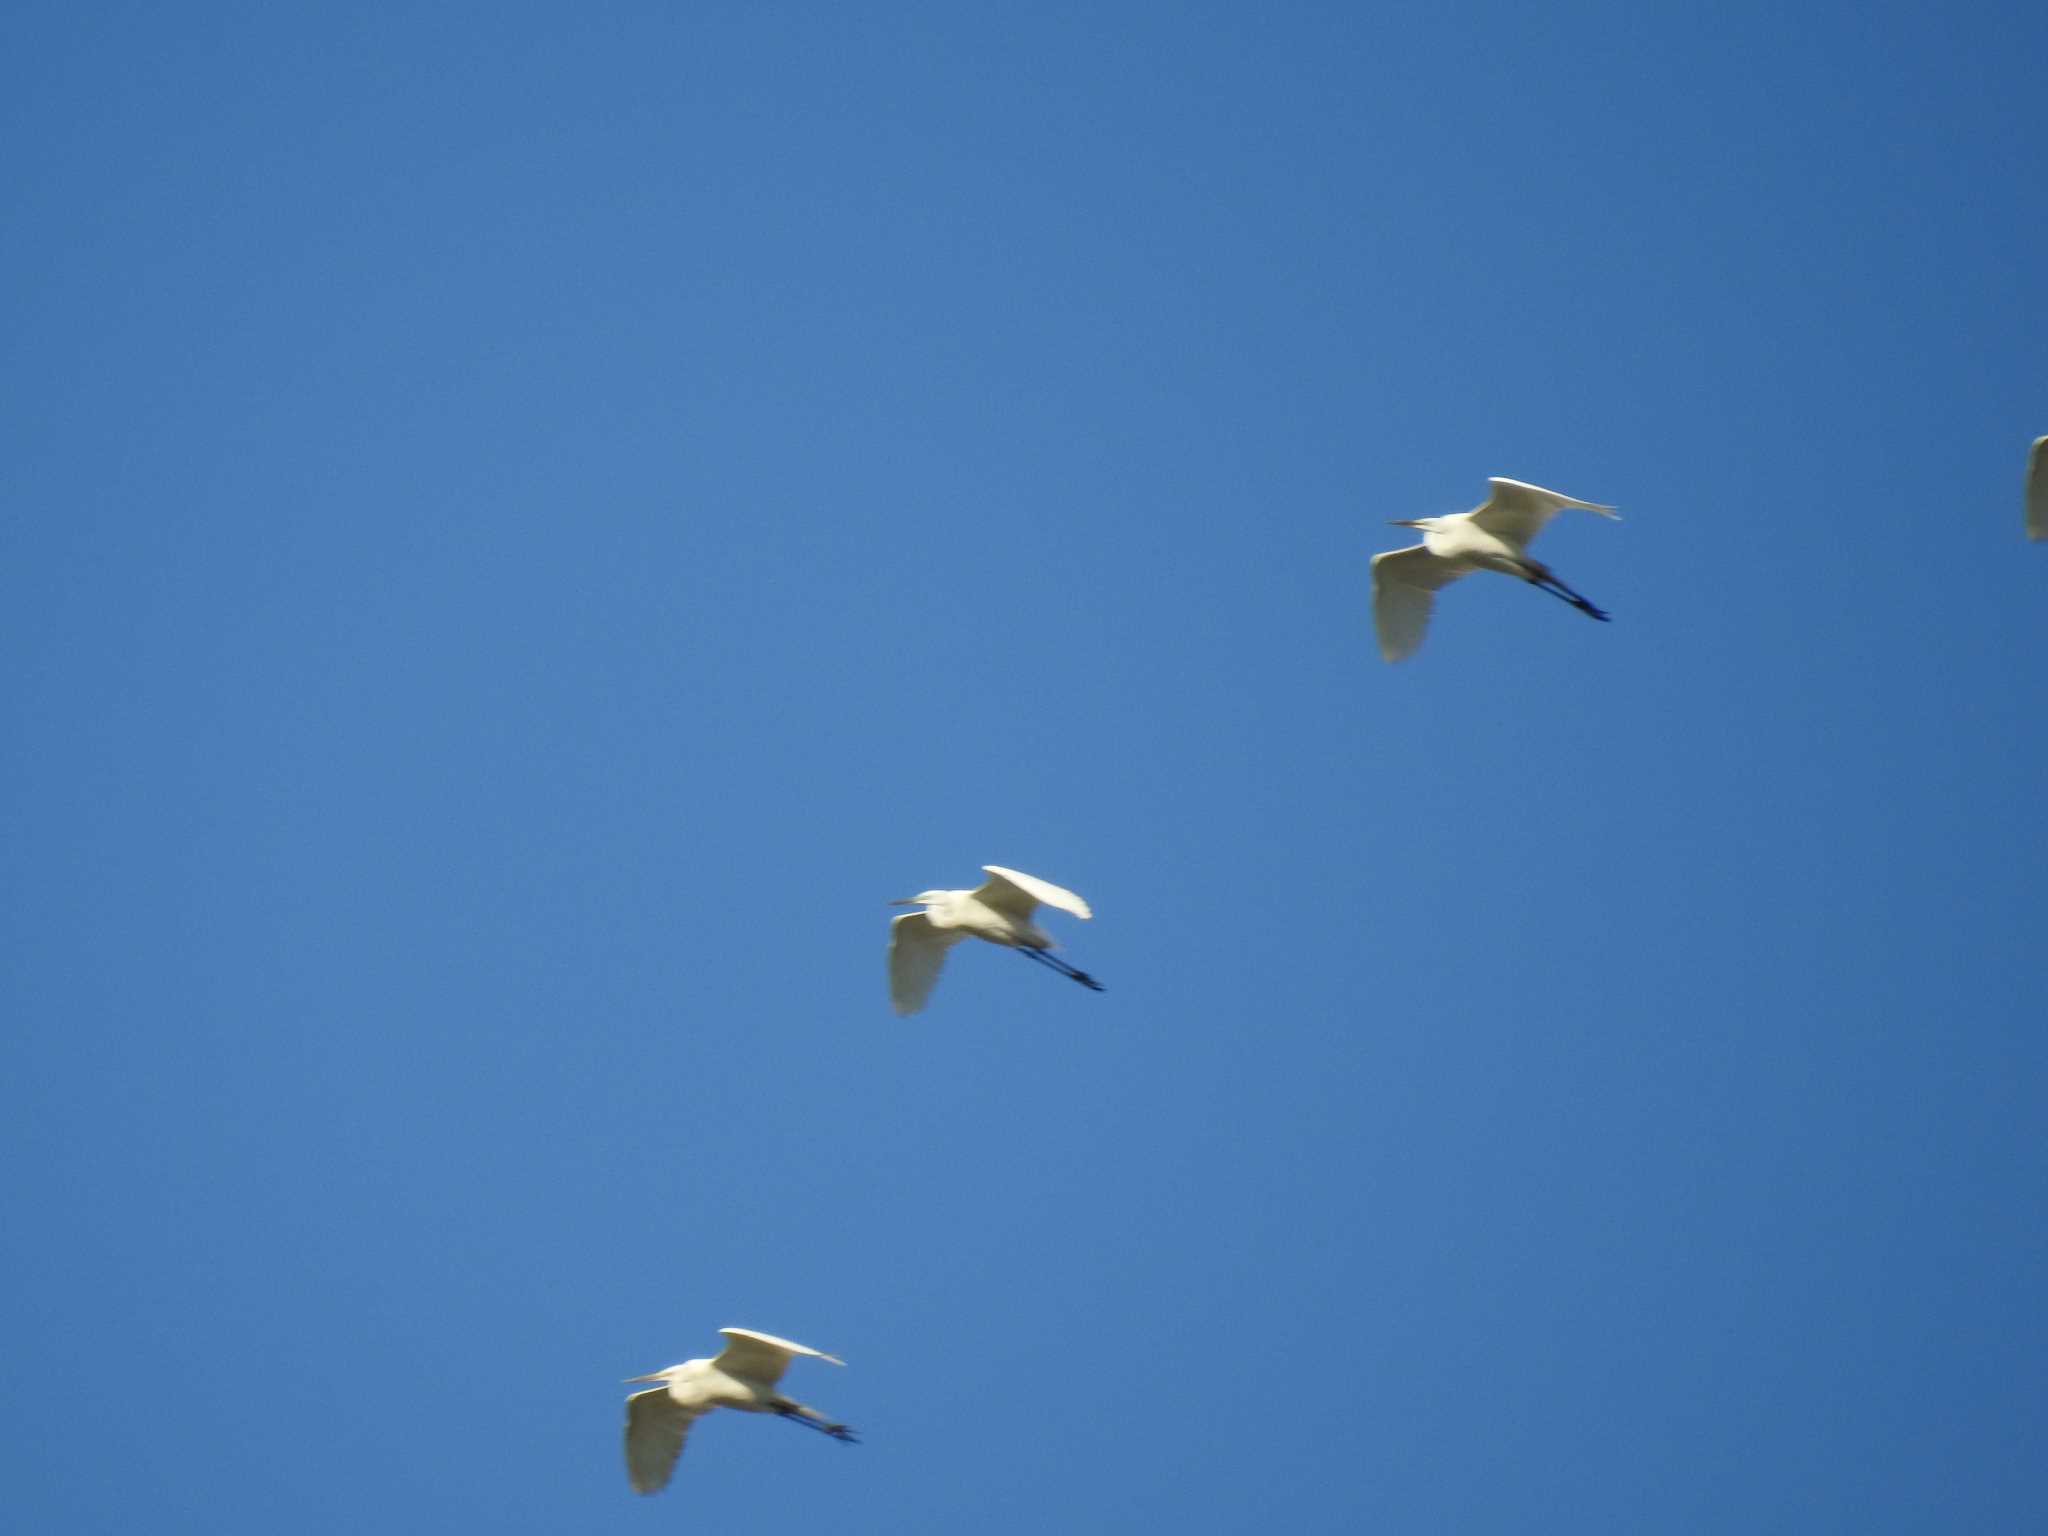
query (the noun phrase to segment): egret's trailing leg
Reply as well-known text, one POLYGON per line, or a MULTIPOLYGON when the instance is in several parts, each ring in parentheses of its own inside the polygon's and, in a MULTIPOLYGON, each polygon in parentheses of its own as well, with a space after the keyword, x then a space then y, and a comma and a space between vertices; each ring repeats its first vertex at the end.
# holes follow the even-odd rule
POLYGON ((1017 951, 1096 992, 1106 991, 1106 987, 1088 974, 1044 951, 1026 946, 1019 946, 1017 951))
POLYGON ((847 1425, 829 1421, 822 1415, 804 1405, 786 1400, 777 1405, 774 1411, 788 1421, 798 1423, 846 1443, 859 1444, 857 1434, 847 1425))
POLYGON ((1569 604, 1590 617, 1603 622, 1611 622, 1611 616, 1551 575, 1537 576, 1526 577, 1529 583, 1569 604))

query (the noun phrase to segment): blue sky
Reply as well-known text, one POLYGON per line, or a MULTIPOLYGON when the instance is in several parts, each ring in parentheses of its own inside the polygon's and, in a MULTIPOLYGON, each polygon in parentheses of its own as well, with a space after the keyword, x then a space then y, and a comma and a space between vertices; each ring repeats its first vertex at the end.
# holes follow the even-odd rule
POLYGON ((2038 80, 2048 21, 2021 7, 995 6, 21 6, 0 30, 0 113, 12 152, 0 463, 5 965, 0 1150, 9 1185, 0 1461, 24 1531, 652 1530, 1693 1532, 2030 1530, 2046 1520, 2041 941, 2048 553, 2020 539, 2025 447, 2048 427, 2038 80), (1625 522, 1561 518, 1538 548, 1613 624, 1485 576, 1447 592, 1423 652, 1389 669, 1372 643, 1367 560, 1408 538, 1385 521, 1469 508, 1498 473, 1621 506, 1625 522), (858 1450, 730 1414, 701 1425, 667 1494, 636 1500, 618 1461, 619 1378, 709 1351, 732 1323, 841 1353, 787 1385, 865 1434, 858 1450), (926 1014, 892 1018, 881 977, 889 898, 968 882, 994 861, 1082 891, 1097 920, 1050 919, 1100 997, 988 949, 956 953, 926 1014))

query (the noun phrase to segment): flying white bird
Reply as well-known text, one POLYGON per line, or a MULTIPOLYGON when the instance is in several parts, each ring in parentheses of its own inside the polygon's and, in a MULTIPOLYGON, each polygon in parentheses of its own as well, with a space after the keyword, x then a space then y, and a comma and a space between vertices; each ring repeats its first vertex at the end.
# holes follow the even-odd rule
POLYGON ((1557 511, 1570 506, 1616 517, 1614 508, 1579 500, 1512 479, 1493 477, 1489 499, 1469 512, 1429 518, 1391 520, 1393 525, 1424 529, 1423 544, 1377 555, 1372 561, 1374 618, 1383 657, 1390 663, 1405 659, 1420 646, 1433 606, 1435 591, 1469 572, 1484 569, 1515 576, 1564 600, 1596 620, 1607 621, 1609 616, 1556 578, 1547 566, 1526 556, 1525 547, 1557 511))
POLYGON ((1092 915, 1086 903, 1076 894, 1018 871, 983 865, 989 878, 973 890, 929 890, 891 905, 919 905, 928 910, 900 916, 892 920, 888 975, 893 1006, 899 1017, 922 1009, 942 969, 946 949, 963 938, 975 937, 1010 948, 1096 991, 1106 990, 1094 978, 1050 954, 1054 940, 1029 919, 1041 902, 1087 920, 1092 915))
POLYGON ((659 1382, 663 1385, 628 1396, 624 1446, 629 1480, 636 1493, 650 1494, 666 1487, 693 1421, 719 1407, 776 1414, 849 1443, 859 1443, 853 1430, 774 1390, 792 1357, 815 1357, 842 1366, 844 1361, 797 1343, 747 1329, 729 1327, 719 1330, 728 1342, 716 1358, 691 1360, 627 1382, 659 1382))
POLYGON ((2048 539, 2048 435, 2034 440, 2029 457, 2025 498, 2025 526, 2028 537, 2033 540, 2048 539))

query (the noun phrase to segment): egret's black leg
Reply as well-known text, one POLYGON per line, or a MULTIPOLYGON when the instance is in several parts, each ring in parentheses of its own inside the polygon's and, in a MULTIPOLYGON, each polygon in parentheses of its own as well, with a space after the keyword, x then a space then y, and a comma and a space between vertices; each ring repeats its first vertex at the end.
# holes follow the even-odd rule
POLYGON ((1088 988, 1100 992, 1106 990, 1105 986, 1097 981, 1093 977, 1046 952, 1026 946, 1018 946, 1018 952, 1059 973, 1078 982, 1088 988))
POLYGON ((786 1399, 773 1410, 788 1421, 798 1423, 846 1443, 859 1444, 857 1434, 847 1425, 831 1422, 810 1408, 786 1399))
POLYGON ((1526 578, 1529 583, 1571 605, 1590 617, 1603 622, 1611 621, 1611 616, 1552 576, 1532 576, 1526 578))
POLYGON ((1101 992, 1106 991, 1106 987, 1089 974, 1059 961, 1058 967, 1062 973, 1090 990, 1101 992))

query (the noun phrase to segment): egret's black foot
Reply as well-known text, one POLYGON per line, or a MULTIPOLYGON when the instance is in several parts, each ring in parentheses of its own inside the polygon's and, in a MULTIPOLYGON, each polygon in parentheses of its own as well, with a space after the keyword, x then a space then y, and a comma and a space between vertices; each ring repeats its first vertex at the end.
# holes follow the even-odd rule
POLYGON ((844 1443, 853 1444, 860 1444, 858 1436, 850 1427, 842 1424, 825 1425, 825 1432, 834 1438, 844 1443))
POLYGON ((1106 987, 1101 983, 1088 974, 1080 972, 1071 972, 1072 978, 1089 989, 1099 992, 1106 991, 1106 987))

